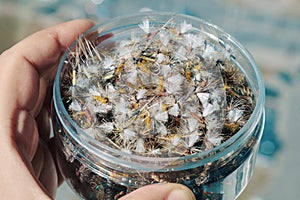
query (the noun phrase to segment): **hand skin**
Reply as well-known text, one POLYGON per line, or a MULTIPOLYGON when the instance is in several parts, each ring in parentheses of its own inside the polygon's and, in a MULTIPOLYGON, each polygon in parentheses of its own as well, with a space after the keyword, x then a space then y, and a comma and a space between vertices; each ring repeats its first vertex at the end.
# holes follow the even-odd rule
MULTIPOLYGON (((4 52, 0 56, 0 193, 1 199, 26 200, 43 200, 54 199, 57 188, 62 181, 61 177, 57 170, 54 157, 52 155, 54 145, 52 140, 49 138, 50 130, 49 119, 50 103, 52 96, 52 86, 59 60, 70 44, 83 32, 93 26, 92 22, 85 20, 76 20, 54 26, 31 35, 4 52)), ((143 187, 123 197, 122 200, 128 200, 141 199, 148 200, 153 199, 160 200, 171 199, 176 200, 195 199, 191 191, 182 185, 174 184, 158 184, 143 187)))

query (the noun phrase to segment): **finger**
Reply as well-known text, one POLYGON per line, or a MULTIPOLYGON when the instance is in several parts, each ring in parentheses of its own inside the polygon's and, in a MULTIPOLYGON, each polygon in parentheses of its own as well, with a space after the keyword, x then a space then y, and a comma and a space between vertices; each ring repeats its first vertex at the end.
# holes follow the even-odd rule
POLYGON ((35 106, 38 99, 42 102, 48 81, 54 78, 55 66, 58 62, 62 54, 66 49, 81 33, 85 31, 93 25, 90 21, 84 20, 77 20, 65 23, 41 31, 34 34, 25 39, 10 49, 4 52, 0 57, 0 97, 1 95, 0 107, 1 111, 6 114, 6 118, 10 117, 11 112, 7 113, 4 111, 14 110, 13 106, 18 105, 20 109, 31 110, 35 106), (44 76, 44 81, 42 85, 39 81, 40 76, 44 76), (40 84, 43 88, 39 88, 40 84), (8 109, 3 110, 5 107, 8 109))
POLYGON ((32 167, 35 175, 38 179, 39 178, 43 169, 45 161, 45 152, 44 148, 45 149, 41 142, 39 142, 38 147, 34 156, 33 160, 31 162, 32 167))
POLYGON ((34 171, 35 175, 48 193, 51 197, 55 197, 56 190, 60 182, 59 177, 57 173, 56 166, 51 153, 48 147, 44 141, 40 140, 39 143, 37 151, 34 158, 31 163, 34 171))
POLYGON ((88 29, 94 25, 91 21, 85 20, 74 20, 74 21, 63 23, 43 30, 31 35, 19 43, 14 46, 8 51, 4 55, 8 56, 12 55, 16 60, 16 56, 23 62, 25 62, 36 68, 40 72, 47 71, 49 66, 52 66, 57 63, 62 53, 65 52, 72 42, 77 39, 80 34, 88 29))
MULTIPOLYGON (((56 150, 57 147, 55 139, 57 138, 54 137, 52 138, 48 141, 49 152, 50 151, 55 161, 56 159, 57 161, 57 156, 55 155, 57 155, 56 151, 57 149, 56 150)), ((62 184, 64 180, 63 175, 62 175, 57 162, 55 162, 56 167, 57 171, 57 174, 58 186, 62 184)))
POLYGON ((39 138, 46 142, 49 140, 51 131, 50 116, 50 112, 47 108, 43 107, 39 113, 39 114, 36 118, 39 135, 39 138))
POLYGON ((90 21, 84 20, 77 20, 71 22, 63 23, 36 33, 28 37, 19 43, 3 53, 0 57, 0 61, 1 65, 0 70, 0 78, 2 82, 0 90, 4 92, 3 87, 8 88, 4 91, 12 93, 9 100, 16 100, 20 107, 26 110, 32 110, 38 99, 43 100, 44 94, 39 97, 39 91, 45 93, 46 87, 49 82, 51 83, 54 77, 59 59, 63 53, 67 48, 81 33, 85 31, 93 25, 90 21), (39 88, 40 83, 39 82, 41 76, 44 81, 43 88, 39 88))
POLYGON ((42 147, 44 151, 44 161, 42 170, 39 176, 39 180, 45 188, 49 195, 54 198, 56 193, 56 190, 58 186, 58 177, 57 173, 56 166, 51 153, 49 150, 47 145, 42 142, 42 147))
POLYGON ((192 192, 186 187, 179 184, 170 183, 166 184, 160 184, 150 185, 140 188, 125 196, 120 199, 121 200, 136 200, 140 199, 147 200, 196 200, 192 192))
POLYGON ((39 135, 37 125, 35 120, 28 112, 24 111, 18 111, 20 110, 16 111, 16 117, 13 123, 13 129, 12 127, 13 134, 13 138, 18 147, 18 148, 25 158, 29 160, 30 162, 33 158, 37 148, 39 135))

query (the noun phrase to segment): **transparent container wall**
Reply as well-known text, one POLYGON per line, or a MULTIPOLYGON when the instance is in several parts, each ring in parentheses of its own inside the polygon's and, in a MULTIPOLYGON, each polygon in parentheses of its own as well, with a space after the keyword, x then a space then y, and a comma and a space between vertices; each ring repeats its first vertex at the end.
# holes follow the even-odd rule
MULTIPOLYGON (((208 151, 188 156, 172 158, 165 158, 145 157, 129 154, 113 149, 89 136, 78 127, 69 115, 62 101, 60 84, 65 78, 68 73, 67 67, 71 67, 64 61, 76 47, 76 42, 63 57, 59 67, 54 87, 54 105, 52 121, 57 145, 57 151, 59 167, 65 179, 78 195, 86 199, 116 199, 144 185, 165 182, 174 182, 184 184, 193 191, 197 199, 208 199, 229 200, 236 199, 246 186, 251 178, 264 125, 264 86, 262 78, 251 55, 232 37, 216 27, 198 19, 178 14, 175 18, 179 21, 186 21, 196 27, 202 27, 199 31, 205 31, 206 35, 210 36, 211 41, 232 53, 230 57, 231 61, 246 77, 254 96, 255 108, 248 122, 231 138, 219 146, 208 151)), ((107 24, 96 27, 86 34, 92 37, 95 43, 101 45, 98 39, 103 40, 103 36, 111 35, 113 41, 122 31, 122 27, 126 30, 141 24, 143 19, 147 14, 115 20, 107 24), (97 29, 101 30, 100 34, 97 29)), ((171 15, 159 13, 152 14, 152 20, 156 21, 169 19, 171 15)))
POLYGON ((209 161, 207 165, 197 166, 191 173, 190 170, 182 170, 170 172, 170 169, 160 172, 143 172, 135 173, 116 164, 108 166, 96 156, 84 151, 74 140, 73 142, 67 131, 55 115, 53 119, 55 133, 56 131, 57 153, 59 167, 65 179, 71 188, 82 198, 91 200, 114 199, 119 196, 122 196, 144 185, 167 181, 180 183, 189 187, 193 192, 198 200, 205 199, 214 199, 231 200, 237 198, 247 185, 252 175, 255 164, 257 152, 263 128, 263 121, 264 114, 259 118, 260 122, 253 132, 251 139, 253 143, 249 142, 244 145, 239 147, 241 149, 235 153, 231 153, 220 158, 223 162, 223 166, 219 168, 211 169, 208 176, 202 172, 208 167, 213 164, 209 161), (171 180, 167 177, 177 177, 171 180))

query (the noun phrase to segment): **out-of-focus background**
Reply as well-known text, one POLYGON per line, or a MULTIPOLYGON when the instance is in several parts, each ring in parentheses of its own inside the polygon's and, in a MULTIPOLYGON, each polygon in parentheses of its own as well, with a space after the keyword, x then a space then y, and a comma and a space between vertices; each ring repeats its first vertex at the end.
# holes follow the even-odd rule
MULTIPOLYGON (((148 10, 169 11, 188 14, 196 16, 218 25, 235 37, 250 51, 256 60, 263 74, 266 84, 266 124, 254 175, 248 186, 238 200, 265 200, 300 199, 300 174, 299 170, 300 160, 299 150, 300 142, 300 0, 213 0, 207 1, 197 0, 125 0, 13 0, 0 0, 0 53, 29 34, 41 29, 60 22, 78 18, 89 18, 98 23, 113 17, 148 10)), ((59 189, 56 200, 75 200, 79 199, 69 188, 65 183, 59 189)))

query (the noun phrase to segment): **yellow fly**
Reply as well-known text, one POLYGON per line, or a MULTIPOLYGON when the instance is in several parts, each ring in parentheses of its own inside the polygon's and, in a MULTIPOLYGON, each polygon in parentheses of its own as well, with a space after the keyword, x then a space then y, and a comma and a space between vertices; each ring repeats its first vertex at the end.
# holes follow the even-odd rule
POLYGON ((98 101, 99 101, 104 104, 106 104, 108 102, 108 98, 104 98, 100 96, 94 95, 93 98, 98 101))
POLYGON ((117 74, 117 77, 124 68, 124 63, 122 63, 116 68, 115 73, 116 76, 117 74))
POLYGON ((187 67, 185 70, 185 76, 187 81, 190 82, 191 80, 191 72, 189 68, 187 67))
POLYGON ((158 81, 158 85, 157 88, 158 92, 162 92, 163 90, 163 76, 160 76, 158 81))

